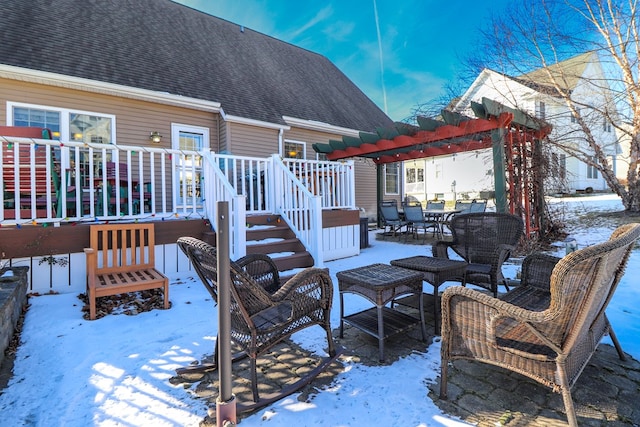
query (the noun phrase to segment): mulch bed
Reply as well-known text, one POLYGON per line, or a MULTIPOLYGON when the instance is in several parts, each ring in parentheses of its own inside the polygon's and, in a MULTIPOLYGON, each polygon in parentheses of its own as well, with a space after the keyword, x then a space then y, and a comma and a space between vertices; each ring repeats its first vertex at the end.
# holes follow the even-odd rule
MULTIPOLYGON (((153 289, 151 290, 127 293, 110 296, 100 297, 96 298, 96 319, 112 314, 136 315, 140 313, 150 311, 156 309, 164 309, 164 294, 162 289, 153 289)), ((86 294, 82 293, 78 297, 84 304, 82 310, 84 319, 89 320, 89 303, 86 294)))

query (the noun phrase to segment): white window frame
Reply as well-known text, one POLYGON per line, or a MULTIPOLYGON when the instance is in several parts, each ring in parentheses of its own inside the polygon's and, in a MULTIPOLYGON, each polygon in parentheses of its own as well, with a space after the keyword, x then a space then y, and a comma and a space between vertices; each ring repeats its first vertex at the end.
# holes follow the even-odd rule
POLYGON ((302 155, 303 153, 302 159, 306 159, 307 151, 307 143, 303 141, 296 140, 290 139, 284 139, 281 145, 280 149, 280 153, 279 153, 282 158, 293 158, 288 155, 288 153, 285 153, 285 146, 287 143, 301 145, 302 147, 302 155))
POLYGON ((397 162, 395 163, 390 163, 384 164, 384 191, 385 195, 400 195, 401 164, 397 162), (392 165, 396 167, 396 174, 395 172, 396 178, 395 180, 396 184, 396 188, 394 192, 389 191, 387 186, 388 166, 392 165))
POLYGON ((202 149, 210 149, 210 129, 207 127, 196 126, 176 123, 171 123, 171 144, 173 149, 179 149, 179 138, 180 132, 190 133, 197 134, 202 134, 203 138, 203 145, 202 149))
POLYGON ((23 103, 7 101, 7 108, 6 112, 7 118, 7 124, 12 125, 14 121, 13 112, 13 107, 37 109, 48 111, 55 111, 60 113, 60 135, 58 139, 62 141, 70 141, 70 114, 82 114, 106 118, 111 120, 111 144, 117 145, 116 136, 116 115, 66 108, 55 107, 43 105, 23 103))
MULTIPOLYGON (((178 150, 182 149, 179 145, 180 141, 180 133, 189 133, 202 135, 202 147, 198 150, 193 151, 204 151, 210 149, 210 131, 208 127, 190 125, 175 123, 171 123, 171 148, 178 150)), ((182 179, 181 171, 182 171, 180 163, 182 156, 175 156, 175 166, 178 169, 175 174, 175 186, 176 190, 175 194, 177 206, 183 206, 187 202, 181 192, 182 188, 180 184, 182 179)), ((202 163, 195 165, 196 174, 200 173, 200 179, 202 179, 202 163)), ((198 205, 202 204, 204 200, 201 193, 197 198, 196 202, 198 205)), ((200 184, 196 183, 196 192, 199 187, 200 184)), ((201 158, 199 162, 203 162, 201 158)))

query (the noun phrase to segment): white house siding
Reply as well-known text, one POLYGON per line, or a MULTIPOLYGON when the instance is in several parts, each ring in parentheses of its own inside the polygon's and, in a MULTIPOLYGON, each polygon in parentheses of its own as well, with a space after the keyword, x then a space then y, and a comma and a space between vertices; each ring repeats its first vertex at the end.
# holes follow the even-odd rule
MULTIPOLYGON (((536 115, 536 103, 543 101, 545 105, 545 120, 554 126, 550 137, 565 140, 574 132, 575 136, 575 143, 579 145, 584 149, 584 138, 578 128, 577 124, 571 123, 571 114, 565 103, 560 99, 539 93, 511 79, 493 71, 484 69, 456 106, 455 110, 467 115, 473 116, 470 106, 471 101, 480 102, 485 97, 494 100, 512 108, 525 111, 532 115, 536 115)), ((590 187, 595 190, 606 190, 608 186, 599 172, 597 178, 587 178, 587 165, 567 154, 566 161, 566 177, 564 185, 559 188, 557 184, 549 185, 549 190, 554 191, 558 190, 569 191, 581 190, 590 187)), ((590 63, 584 70, 583 77, 573 90, 572 95, 574 99, 590 105, 599 106, 605 105, 608 101, 606 93, 590 84, 590 80, 602 82, 604 78, 602 70, 599 63, 590 63)), ((603 120, 602 116, 594 117, 595 123, 592 127, 595 136, 613 157, 615 153, 615 132, 604 132, 602 124, 603 120)), ((457 191, 465 192, 472 189, 462 187, 458 181, 457 191)), ((476 178, 483 179, 481 172, 476 178)))
MULTIPOLYGON (((491 149, 485 149, 472 152, 460 153, 453 156, 440 156, 414 162, 418 165, 422 164, 425 170, 426 191, 413 191, 409 185, 406 186, 406 194, 415 197, 421 202, 436 199, 450 201, 461 199, 476 199, 481 198, 481 194, 494 189, 492 154, 491 149)), ((414 161, 409 161, 405 163, 405 168, 413 167, 414 161)))

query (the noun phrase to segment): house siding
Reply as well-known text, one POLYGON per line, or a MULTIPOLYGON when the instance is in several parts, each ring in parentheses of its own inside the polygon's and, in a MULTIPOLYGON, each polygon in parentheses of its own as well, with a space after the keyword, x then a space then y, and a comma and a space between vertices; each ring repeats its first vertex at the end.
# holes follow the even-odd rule
MULTIPOLYGON (((355 175, 355 198, 356 206, 361 210, 362 215, 374 219, 377 215, 377 205, 376 166, 371 160, 358 159, 354 159, 355 175)), ((283 138, 307 143, 306 144, 306 158, 312 160, 316 160, 316 154, 312 147, 312 143, 328 143, 330 139, 341 140, 341 135, 298 128, 293 128, 286 131, 283 138)))
POLYGON ((148 138, 151 131, 159 131, 163 136, 162 143, 152 145, 171 148, 171 123, 177 123, 210 128, 210 143, 212 148, 218 147, 218 115, 213 113, 119 97, 33 83, 23 82, 16 84, 16 80, 6 79, 0 79, 0 112, 1 118, 6 124, 7 117, 7 102, 14 102, 39 105, 46 107, 52 107, 114 115, 116 119, 116 144, 143 146, 152 144, 148 138))
POLYGON ((261 128, 245 124, 227 122, 227 133, 226 138, 229 144, 226 149, 229 153, 237 156, 268 157, 273 154, 278 152, 278 135, 279 131, 277 129, 261 128))

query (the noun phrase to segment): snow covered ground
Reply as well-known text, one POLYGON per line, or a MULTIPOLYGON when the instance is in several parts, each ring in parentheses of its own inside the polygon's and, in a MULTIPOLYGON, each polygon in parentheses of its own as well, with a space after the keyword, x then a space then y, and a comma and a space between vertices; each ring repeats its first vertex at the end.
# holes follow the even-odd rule
MULTIPOLYGON (((173 386, 168 381, 176 369, 213 352, 217 321, 210 296, 193 274, 172 278, 171 292, 172 308, 142 313, 136 316, 110 315, 96 321, 84 321, 81 310, 82 304, 74 294, 33 297, 23 327, 22 342, 16 357, 13 377, 0 397, 0 426, 61 426, 75 427, 100 426, 197 426, 206 415, 206 406, 181 386, 173 386)), ((355 363, 349 363, 329 388, 320 391, 310 403, 297 402, 295 394, 242 420, 242 426, 333 426, 396 425, 400 419, 403 425, 424 426, 455 426, 464 424, 441 412, 426 395, 424 382, 434 381, 439 373, 439 342, 425 343, 424 353, 410 355, 388 366, 369 367, 355 363), (388 403, 382 407, 374 403, 384 401, 388 403)), ((635 285, 635 275, 640 273, 640 252, 636 249, 630 259, 627 271, 608 310, 608 315, 625 351, 640 360, 640 296, 635 285)), ((551 205, 564 213, 571 234, 581 247, 607 240, 615 226, 605 221, 584 227, 576 219, 585 212, 622 210, 620 200, 612 195, 553 200, 551 205)), ((429 254, 428 247, 380 241, 370 232, 370 247, 363 250, 360 256, 326 263, 337 286, 335 274, 340 271, 368 264, 419 254, 429 254)), ((321 328, 309 328, 294 335, 294 340, 304 348, 323 354, 324 338, 321 328)), ((331 318, 333 327, 339 326, 338 291, 331 318)), ((367 302, 360 298, 349 300, 350 309, 367 308, 367 302)), ((504 267, 505 276, 513 279, 519 266, 515 263, 504 267)), ((564 245, 559 243, 555 255, 564 255, 564 245)))

